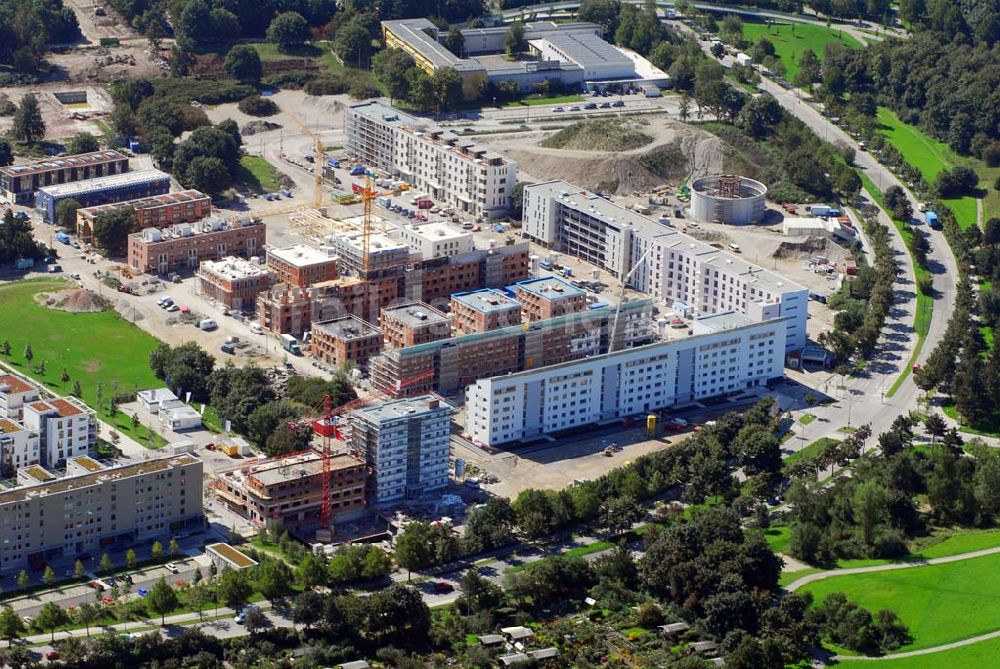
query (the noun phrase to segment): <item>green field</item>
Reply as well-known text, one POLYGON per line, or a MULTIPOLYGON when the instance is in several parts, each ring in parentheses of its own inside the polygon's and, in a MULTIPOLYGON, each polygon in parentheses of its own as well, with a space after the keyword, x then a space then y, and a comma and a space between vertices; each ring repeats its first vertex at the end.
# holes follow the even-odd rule
MULTIPOLYGON (((530 106, 557 105, 570 104, 584 102, 584 98, 578 94, 556 95, 543 96, 536 94, 532 94, 524 97, 518 100, 501 103, 494 105, 498 108, 512 108, 530 106)), ((485 99, 480 102, 485 105, 485 99)))
POLYGON ((899 649, 905 651, 932 647, 1000 629, 1000 553, 946 564, 924 566, 892 571, 831 577, 805 586, 802 590, 813 594, 817 602, 832 592, 841 592, 873 612, 885 608, 894 610, 909 628, 914 642, 899 649))
POLYGON ((281 51, 276 44, 264 42, 249 45, 256 50, 262 61, 270 61, 291 60, 304 58, 315 61, 332 73, 339 72, 345 68, 330 48, 328 42, 319 42, 314 45, 307 45, 287 51, 281 51))
MULTIPOLYGON (((158 340, 120 317, 116 312, 74 313, 43 307, 33 298, 37 292, 53 292, 72 287, 71 283, 61 279, 42 278, 0 285, 0 336, 11 343, 11 356, 4 360, 23 374, 37 379, 58 393, 70 395, 75 381, 80 380, 83 401, 92 407, 96 405, 97 384, 102 383, 106 402, 117 383, 121 392, 140 390, 162 385, 147 365, 149 353, 159 344, 158 340), (34 356, 30 366, 24 358, 25 349, 30 342, 34 356), (46 363, 44 376, 34 370, 43 359, 46 363), (64 384, 60 378, 64 367, 71 379, 64 384)), ((144 426, 133 429, 129 417, 121 413, 112 421, 101 411, 101 417, 144 444, 148 433, 144 426)), ((163 441, 154 435, 154 445, 163 441)))
POLYGON ((273 192, 279 190, 280 186, 277 179, 277 169, 263 157, 246 155, 240 159, 240 168, 234 178, 235 183, 243 183, 253 191, 258 193, 273 192))
POLYGON ((814 457, 824 448, 831 443, 839 443, 839 440, 828 437, 823 437, 811 443, 800 450, 791 454, 784 459, 785 467, 789 467, 797 461, 814 457))
MULTIPOLYGON (((880 125, 880 131, 903 156, 906 161, 918 169, 929 184, 933 184, 935 178, 942 170, 949 169, 957 165, 966 165, 975 169, 980 176, 982 188, 990 186, 1000 170, 987 168, 981 161, 957 155, 947 144, 934 140, 917 128, 901 121, 894 112, 881 106, 878 110, 877 119, 880 125)), ((970 196, 943 200, 953 210, 961 227, 966 229, 976 224, 977 216, 976 199, 970 196)), ((1000 210, 997 202, 988 197, 984 203, 986 210, 984 214, 987 218, 1000 210)))
POLYGON ((772 526, 764 530, 764 537, 774 553, 781 553, 785 551, 789 544, 791 536, 791 528, 787 526, 772 526))
POLYGON ((812 49, 822 62, 826 43, 840 43, 850 48, 860 48, 864 46, 850 35, 833 28, 817 25, 793 23, 774 22, 769 26, 762 23, 744 23, 743 30, 744 39, 752 44, 756 43, 761 36, 765 36, 774 44, 776 56, 783 62, 786 68, 786 79, 791 82, 799 70, 798 62, 805 49, 812 49))
MULTIPOLYGON (((1000 639, 994 638, 988 640, 945 651, 912 657, 896 659, 884 659, 874 663, 879 669, 981 669, 995 665, 1000 654, 1000 639)), ((850 658, 842 658, 838 665, 859 669, 863 667, 869 669, 874 664, 870 661, 850 660, 850 658)))

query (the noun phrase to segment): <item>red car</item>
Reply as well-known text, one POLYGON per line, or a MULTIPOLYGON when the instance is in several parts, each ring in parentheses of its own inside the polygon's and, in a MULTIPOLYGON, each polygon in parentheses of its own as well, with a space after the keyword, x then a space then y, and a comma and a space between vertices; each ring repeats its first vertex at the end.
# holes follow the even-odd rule
POLYGON ((440 582, 434 582, 434 589, 435 593, 440 594, 446 594, 454 591, 454 586, 447 582, 442 581, 440 582))
POLYGON ((50 650, 44 653, 44 658, 49 661, 57 660, 60 656, 56 650, 50 650))

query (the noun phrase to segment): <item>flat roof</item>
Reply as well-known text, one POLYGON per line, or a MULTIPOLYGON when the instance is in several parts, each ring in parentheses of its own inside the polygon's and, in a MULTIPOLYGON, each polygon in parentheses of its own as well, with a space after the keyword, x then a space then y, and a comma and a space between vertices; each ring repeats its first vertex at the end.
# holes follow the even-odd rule
POLYGON ((240 257, 230 256, 217 261, 201 261, 198 272, 204 272, 228 280, 237 280, 258 277, 271 274, 272 270, 265 266, 240 257))
POLYGON ((405 225, 403 229, 409 233, 430 241, 448 241, 472 237, 471 233, 460 229, 453 225, 438 221, 432 221, 427 223, 411 224, 405 225))
POLYGON ((0 386, 7 386, 7 393, 24 393, 39 390, 36 386, 30 383, 18 376, 11 374, 0 375, 0 386))
POLYGON ((75 195, 135 184, 163 180, 169 181, 169 175, 159 170, 149 169, 106 176, 80 181, 41 187, 39 191, 54 197, 61 197, 69 195, 75 195))
POLYGON ((377 336, 381 339, 382 333, 379 328, 354 315, 348 315, 339 318, 313 323, 313 336, 318 331, 340 340, 349 341, 357 339, 377 336))
POLYGON ((617 65, 623 67, 634 68, 633 61, 616 49, 602 38, 591 32, 584 32, 567 32, 548 34, 544 38, 529 40, 533 42, 547 42, 556 51, 569 60, 579 65, 585 69, 610 65, 617 65))
POLYGON ((119 160, 127 160, 126 156, 114 150, 102 150, 94 152, 65 156, 57 158, 48 158, 19 165, 13 165, 0 168, 0 173, 6 174, 13 177, 30 175, 58 169, 81 167, 97 164, 102 164, 119 160))
MULTIPOLYGON (((39 465, 32 465, 19 470, 24 472, 39 482, 48 482, 57 480, 57 477, 53 474, 39 465)), ((2 502, 2 496, 0 496, 0 502, 2 502)))
POLYGON ((481 313, 512 310, 520 310, 521 306, 520 302, 495 289, 482 289, 480 290, 452 294, 452 300, 481 313))
POLYGON ((368 407, 356 409, 351 412, 360 418, 364 418, 376 423, 380 423, 407 417, 415 417, 445 409, 449 414, 453 412, 453 408, 439 398, 431 395, 423 395, 418 397, 395 400, 368 407))
POLYGON ((755 323, 756 322, 744 314, 734 311, 725 311, 697 317, 693 322, 704 326, 713 331, 718 331, 734 329, 755 323))
POLYGON ((600 218, 613 227, 622 230, 632 227, 650 241, 655 239, 661 245, 668 248, 680 248, 687 253, 699 256, 702 262, 738 275, 744 275, 750 281, 773 292, 787 292, 806 289, 793 281, 745 260, 739 256, 714 247, 674 228, 662 225, 648 217, 618 205, 581 187, 573 185, 562 179, 527 185, 525 189, 552 197, 562 204, 600 218))
POLYGON ((0 433, 9 434, 24 431, 26 428, 10 420, 4 418, 0 418, 0 433))
POLYGON ((452 318, 424 302, 414 302, 412 303, 382 309, 382 315, 399 322, 408 327, 422 327, 450 323, 452 318))
POLYGON ((91 472, 103 471, 106 467, 89 456, 77 456, 69 459, 69 461, 73 462, 86 469, 91 472))
POLYGON ((552 300, 582 296, 587 295, 585 291, 555 276, 547 276, 531 279, 526 279, 515 284, 515 288, 519 288, 540 297, 552 300))
POLYGON ((430 62, 435 68, 446 67, 452 67, 459 71, 471 71, 476 69, 469 60, 460 58, 454 54, 425 31, 432 30, 436 35, 439 29, 426 18, 405 19, 385 21, 381 23, 383 29, 389 31, 430 62))
POLYGON ((149 389, 138 391, 137 393, 137 397, 145 401, 154 402, 162 402, 179 399, 171 389, 166 387, 162 387, 160 388, 149 389))
POLYGON ((64 398, 56 398, 49 400, 41 400, 27 405, 39 413, 43 413, 55 410, 60 417, 66 417, 83 414, 84 410, 73 402, 64 398))
POLYGON ((273 257, 298 268, 327 263, 335 260, 334 256, 329 255, 321 250, 301 244, 297 244, 289 247, 281 248, 267 248, 267 254, 268 258, 273 257))
POLYGON ((206 546, 206 550, 212 551, 220 555, 223 559, 239 568, 251 567, 259 563, 254 560, 228 543, 215 543, 206 546))
MULTIPOLYGON (((251 465, 242 472, 248 477, 254 477, 266 486, 274 485, 304 476, 317 476, 323 473, 322 455, 316 451, 311 450, 286 457, 273 459, 251 465)), ((331 471, 363 466, 363 462, 346 453, 332 454, 330 460, 331 471)))
POLYGON ((210 200, 209 196, 197 190, 186 190, 177 192, 157 195, 114 203, 106 203, 79 209, 76 213, 86 218, 93 218, 103 213, 130 206, 137 210, 145 210, 193 202, 200 200, 210 200))
MULTIPOLYGON (((410 246, 404 243, 395 241, 386 235, 381 233, 372 233, 369 238, 369 254, 374 254, 405 250, 409 253, 410 246)), ((363 239, 362 235, 345 236, 340 239, 341 244, 360 255, 363 250, 363 239)))

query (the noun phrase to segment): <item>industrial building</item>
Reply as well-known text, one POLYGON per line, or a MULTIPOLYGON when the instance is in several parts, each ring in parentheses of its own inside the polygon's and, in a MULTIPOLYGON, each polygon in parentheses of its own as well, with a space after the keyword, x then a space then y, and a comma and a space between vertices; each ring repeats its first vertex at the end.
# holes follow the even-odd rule
POLYGON ((457 334, 467 334, 480 333, 521 324, 521 304, 501 291, 494 289, 481 289, 481 290, 452 294, 450 312, 452 316, 454 329, 457 334))
POLYGON ((313 323, 310 353, 314 357, 336 366, 351 362, 361 366, 366 366, 369 359, 381 351, 383 344, 383 335, 379 328, 353 315, 348 315, 337 319, 313 323))
POLYGON ((781 317, 787 328, 786 347, 789 352, 801 350, 805 346, 808 299, 808 289, 739 257, 563 181, 550 181, 527 186, 524 190, 523 233, 548 248, 581 258, 608 271, 618 279, 627 278, 629 285, 664 302, 668 307, 684 315, 699 316, 735 310, 758 322, 781 317))
POLYGON ((87 454, 90 448, 96 443, 98 430, 95 412, 74 397, 65 397, 30 402, 23 407, 23 424, 28 430, 37 434, 39 438, 39 460, 44 466, 55 467, 60 466, 66 459, 87 454))
POLYGON ((785 329, 781 320, 754 322, 735 311, 704 316, 695 320, 692 336, 526 371, 478 380, 466 390, 467 437, 488 446, 535 439, 544 435, 615 420, 760 386, 783 375, 785 329))
POLYGON ((219 260, 228 256, 237 256, 250 259, 262 253, 266 239, 266 226, 260 218, 243 218, 225 219, 218 217, 210 217, 190 223, 181 223, 162 228, 150 227, 128 235, 128 254, 127 259, 129 266, 141 272, 164 275, 174 272, 194 271, 204 261, 219 260))
POLYGON ((381 102, 368 102, 348 107, 346 117, 347 150, 349 154, 365 163, 386 171, 410 183, 415 191, 427 193, 430 198, 474 217, 486 219, 504 216, 510 208, 510 199, 517 177, 517 163, 448 130, 430 125, 424 120, 401 112, 381 102))
POLYGON ((383 40, 387 47, 400 49, 411 55, 418 66, 429 74, 445 67, 454 68, 462 76, 464 97, 470 100, 480 97, 484 83, 515 82, 525 91, 530 91, 542 84, 554 84, 568 89, 581 88, 592 89, 620 85, 637 86, 648 85, 660 87, 669 85, 669 76, 640 56, 638 61, 623 50, 602 39, 603 28, 599 25, 585 22, 557 23, 550 21, 533 21, 524 24, 524 35, 530 50, 522 60, 511 61, 504 58, 504 42, 509 25, 461 30, 464 40, 462 56, 454 55, 441 42, 447 34, 425 17, 382 22, 383 40))
POLYGON ((99 216, 126 207, 132 207, 135 213, 135 230, 141 230, 152 227, 163 228, 180 223, 192 223, 207 217, 211 214, 211 197, 196 190, 186 190, 181 192, 171 193, 133 200, 104 204, 84 208, 77 210, 76 229, 78 237, 82 242, 92 242, 94 221, 99 216))
POLYGON ((515 299, 521 304, 521 316, 524 321, 531 322, 549 319, 569 313, 575 313, 588 309, 587 292, 557 277, 552 276, 525 280, 514 285, 515 299))
POLYGON ((715 222, 733 225, 746 225, 759 222, 765 214, 765 201, 767 189, 763 183, 749 178, 736 175, 704 176, 691 183, 691 215, 695 220, 715 222))
POLYGON ((354 452, 364 453, 369 471, 369 501, 377 506, 417 499, 447 486, 449 477, 451 418, 454 408, 431 394, 416 398, 397 400, 351 411, 348 417, 349 432, 348 441, 354 452))
POLYGON ((255 310, 257 296, 263 291, 268 289, 274 281, 274 272, 256 262, 236 257, 227 257, 217 261, 205 261, 200 264, 197 273, 199 293, 211 300, 232 310, 251 312, 255 310))
POLYGON ((475 334, 454 337, 386 351, 372 359, 369 364, 373 387, 385 394, 398 397, 409 397, 430 392, 448 394, 460 391, 479 378, 516 372, 579 359, 605 352, 647 344, 653 341, 653 304, 651 299, 629 300, 622 304, 616 331, 612 337, 615 315, 612 309, 604 308, 569 314, 543 321, 475 334))
POLYGON ((65 156, 58 158, 48 158, 25 164, 0 167, 0 190, 7 201, 19 204, 25 204, 31 201, 38 190, 44 187, 92 179, 129 172, 129 160, 125 155, 113 150, 103 150, 95 152, 65 156))
POLYGON ((452 318, 424 302, 413 302, 381 310, 380 326, 386 347, 390 349, 411 346, 450 337, 452 329, 452 318))
MULTIPOLYGON (((231 509, 258 527, 267 527, 270 531, 320 523, 323 486, 323 455, 314 449, 301 452, 257 462, 235 470, 221 474, 212 484, 220 500, 231 509)), ((348 454, 335 454, 330 457, 329 478, 331 517, 335 520, 348 520, 356 517, 364 510, 366 503, 366 468, 364 462, 348 454)))
POLYGON ((158 170, 152 169, 123 173, 80 181, 42 187, 37 192, 35 198, 35 209, 46 223, 55 221, 55 208, 60 201, 71 199, 77 201, 81 207, 90 207, 105 203, 111 203, 148 197, 167 193, 170 188, 170 176, 158 170))
POLYGON ((6 540, 0 543, 0 572, 16 572, 27 568, 40 569, 46 561, 78 556, 86 552, 96 555, 115 549, 136 546, 157 537, 172 537, 186 529, 203 529, 203 461, 188 453, 173 457, 147 460, 114 467, 103 467, 85 474, 67 472, 65 477, 59 478, 36 465, 40 476, 21 479, 22 486, 0 490, 0 533, 6 540))
POLYGON ((267 248, 266 264, 275 274, 275 283, 283 283, 303 288, 307 287, 313 284, 332 280, 338 277, 337 260, 331 253, 300 244, 285 248, 267 248))

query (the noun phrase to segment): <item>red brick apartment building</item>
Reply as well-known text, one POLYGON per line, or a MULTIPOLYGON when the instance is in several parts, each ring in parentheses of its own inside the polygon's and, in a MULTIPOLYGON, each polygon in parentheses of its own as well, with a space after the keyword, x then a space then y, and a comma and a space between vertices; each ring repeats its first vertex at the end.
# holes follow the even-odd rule
POLYGON ((382 351, 383 339, 381 330, 373 325, 353 315, 313 324, 310 348, 311 355, 333 365, 340 365, 350 361, 362 366, 367 365, 368 359, 382 351))
POLYGON ((230 256, 249 258, 261 255, 266 239, 266 226, 260 219, 254 218, 227 220, 219 218, 210 218, 190 223, 181 223, 163 229, 148 228, 128 236, 128 265, 136 270, 152 274, 164 274, 197 269, 201 262, 221 259, 230 256))
POLYGON ((94 220, 100 215, 129 206, 135 210, 135 232, 152 227, 162 228, 179 223, 191 223, 210 216, 212 211, 211 198, 198 190, 187 190, 175 193, 170 193, 115 203, 107 203, 77 210, 76 226, 77 234, 81 241, 91 242, 94 220))
POLYGON ((267 249, 267 265, 276 275, 276 283, 283 283, 303 288, 307 287, 313 284, 332 280, 338 277, 338 272, 335 257, 320 250, 303 245, 297 245, 291 247, 279 249, 271 248, 267 249))
POLYGON ((273 273, 257 263, 242 258, 228 257, 218 261, 207 261, 202 263, 197 272, 199 292, 217 303, 234 310, 253 312, 258 295, 272 285, 273 273))

